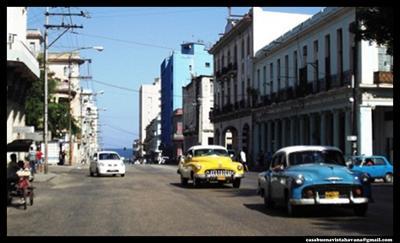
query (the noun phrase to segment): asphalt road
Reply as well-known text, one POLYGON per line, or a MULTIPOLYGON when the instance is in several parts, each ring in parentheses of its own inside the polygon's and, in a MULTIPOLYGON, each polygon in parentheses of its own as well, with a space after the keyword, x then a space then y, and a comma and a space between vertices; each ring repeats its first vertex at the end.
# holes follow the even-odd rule
POLYGON ((155 165, 127 165, 126 177, 90 177, 87 169, 68 168, 55 166, 49 169, 57 176, 48 181, 34 182, 35 190, 34 205, 25 210, 15 202, 7 208, 7 236, 14 236, 196 236, 200 235, 215 236, 375 236, 393 236, 393 186, 377 182, 373 187, 375 202, 370 204, 366 217, 356 217, 351 209, 337 208, 305 210, 300 217, 289 218, 283 208, 265 209, 263 205, 263 199, 256 194, 256 172, 249 172, 238 190, 230 186, 205 186, 200 188, 182 187, 175 166, 155 165))

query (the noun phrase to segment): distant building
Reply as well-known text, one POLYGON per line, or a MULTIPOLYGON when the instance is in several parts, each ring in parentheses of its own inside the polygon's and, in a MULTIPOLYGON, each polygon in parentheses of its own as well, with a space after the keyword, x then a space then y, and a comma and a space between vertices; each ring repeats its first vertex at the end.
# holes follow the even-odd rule
POLYGON ((180 52, 173 52, 169 57, 165 59, 161 65, 161 97, 162 101, 161 114, 161 133, 162 147, 165 148, 165 152, 170 151, 173 143, 173 133, 172 131, 173 111, 178 108, 182 108, 182 87, 189 83, 193 77, 204 75, 212 75, 213 69, 212 56, 207 51, 204 44, 191 42, 182 44, 180 52))
POLYGON ((25 101, 26 93, 33 81, 39 79, 40 75, 39 64, 36 58, 36 54, 30 50, 27 40, 27 7, 7 7, 7 88, 7 143, 9 143, 16 139, 25 139, 24 133, 17 129, 20 129, 25 126, 25 101))
POLYGON ((173 114, 173 141, 172 152, 171 157, 176 159, 178 156, 183 155, 183 143, 184 139, 183 132, 183 122, 182 124, 183 116, 183 110, 181 109, 176 109, 173 114))
POLYGON ((231 136, 232 148, 238 151, 241 149, 247 150, 250 158, 252 158, 251 154, 252 132, 252 123, 251 108, 254 103, 255 97, 260 91, 253 89, 253 58, 256 52, 288 30, 310 17, 310 15, 287 13, 264 11, 259 7, 252 7, 249 12, 240 19, 235 19, 228 16, 224 35, 213 45, 209 52, 214 55, 214 78, 215 82, 214 89, 214 107, 211 118, 214 125, 214 139, 216 144, 226 146, 227 135, 231 136))
POLYGON ((213 76, 200 76, 192 79, 192 82, 183 88, 183 117, 184 151, 194 145, 210 145, 214 143, 213 136, 214 136, 213 125, 209 119, 209 115, 214 103, 213 92, 214 91, 213 84, 213 76))
POLYGON ((254 80, 252 88, 258 91, 258 95, 252 108, 253 130, 253 153, 257 153, 261 150, 273 152, 284 146, 293 145, 330 145, 338 147, 347 155, 352 155, 352 143, 346 139, 351 135, 357 135, 357 154, 369 155, 374 154, 385 155, 393 162, 393 57, 385 54, 385 49, 367 41, 354 42, 354 34, 350 32, 350 25, 356 21, 356 7, 329 7, 292 29, 257 52, 254 59, 254 80), (352 130, 352 101, 353 97, 352 80, 354 74, 356 91, 355 100, 356 104, 355 115, 356 131, 352 130))
MULTIPOLYGON (((156 78, 153 84, 145 85, 141 85, 139 95, 139 139, 141 144, 144 144, 146 139, 146 129, 152 121, 160 115, 161 109, 160 79, 156 78)), ((139 157, 145 154, 142 146, 139 152, 139 157)))
POLYGON ((146 155, 148 155, 153 161, 157 161, 158 158, 160 158, 161 154, 160 146, 161 142, 161 121, 160 114, 158 114, 150 123, 146 128, 146 138, 144 142, 144 151, 146 151, 146 155))

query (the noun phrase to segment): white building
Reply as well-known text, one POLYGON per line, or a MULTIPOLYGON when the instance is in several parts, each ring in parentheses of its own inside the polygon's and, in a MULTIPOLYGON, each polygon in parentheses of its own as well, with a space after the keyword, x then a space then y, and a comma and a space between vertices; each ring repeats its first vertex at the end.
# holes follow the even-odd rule
POLYGON ((39 64, 34 53, 29 49, 26 37, 27 35, 27 7, 7 7, 7 89, 7 143, 9 143, 16 139, 21 139, 25 138, 23 133, 19 133, 15 128, 20 127, 25 127, 25 102, 26 92, 34 80, 37 80, 40 76, 39 64))
MULTIPOLYGON (((153 84, 147 85, 141 85, 140 89, 139 98, 139 141, 142 145, 145 141, 146 137, 146 128, 150 123, 154 119, 160 114, 161 110, 161 100, 160 79, 156 78, 153 84)), ((143 149, 139 150, 139 155, 142 155, 143 149)))
POLYGON ((146 128, 146 137, 144 143, 144 151, 145 149, 147 155, 150 155, 151 159, 152 159, 157 162, 161 155, 162 151, 160 150, 161 138, 161 116, 159 113, 150 123, 146 128))
POLYGON ((287 13, 264 11, 259 7, 252 7, 248 14, 239 20, 235 20, 229 17, 224 35, 214 45, 209 52, 214 55, 214 74, 215 78, 214 95, 214 99, 215 103, 212 118, 214 125, 214 132, 215 144, 219 144, 225 146, 226 134, 232 134, 232 148, 238 151, 243 148, 245 150, 251 151, 251 133, 252 119, 250 108, 252 105, 252 95, 255 91, 251 89, 253 82, 253 57, 258 50, 278 37, 289 29, 307 19, 310 15, 287 13))
POLYGON ((211 109, 214 105, 213 92, 214 94, 213 80, 213 76, 205 76, 203 75, 198 77, 193 78, 191 82, 186 86, 182 88, 183 100, 183 126, 184 142, 183 147, 184 151, 194 145, 205 145, 214 144, 214 127, 209 118, 209 116, 211 109))
POLYGON ((383 50, 374 44, 370 45, 368 41, 360 41, 355 46, 354 36, 349 30, 349 26, 356 21, 355 8, 349 7, 331 7, 325 9, 311 18, 297 26, 257 52, 254 59, 254 76, 253 89, 257 91, 256 104, 252 109, 253 127, 253 153, 257 154, 260 150, 272 152, 284 146, 301 144, 338 146, 346 155, 352 154, 352 143, 346 140, 348 135, 357 135, 357 153, 366 155, 377 154, 385 155, 389 158, 393 159, 393 87, 392 58, 384 54, 383 50), (356 130, 352 132, 352 105, 353 91, 351 82, 353 73, 356 81, 355 98, 356 102, 355 117, 356 130))

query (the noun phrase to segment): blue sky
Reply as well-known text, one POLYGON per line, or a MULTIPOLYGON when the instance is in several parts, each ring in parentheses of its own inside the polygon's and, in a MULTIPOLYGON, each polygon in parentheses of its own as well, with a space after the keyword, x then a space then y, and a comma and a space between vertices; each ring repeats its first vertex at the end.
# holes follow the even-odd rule
MULTIPOLYGON (((155 78, 160 76, 160 65, 165 58, 169 56, 172 50, 178 50, 183 42, 200 40, 210 46, 218 40, 225 27, 228 10, 226 7, 122 7, 118 8, 102 7, 72 7, 70 8, 50 8, 51 13, 67 13, 88 12, 91 17, 85 18, 76 16, 65 18, 50 16, 50 24, 70 24, 83 25, 83 29, 75 29, 74 33, 68 32, 55 42, 49 51, 69 51, 80 47, 103 46, 105 51, 85 50, 81 51, 81 57, 93 59, 91 65, 84 64, 81 69, 81 75, 92 74, 93 81, 81 81, 81 86, 96 91, 104 90, 104 94, 97 97, 97 106, 107 110, 100 113, 101 135, 101 140, 105 148, 131 148, 134 139, 139 137, 139 111, 138 107, 139 99, 138 91, 141 84, 151 84, 155 78), (121 89, 104 85, 104 83, 128 89, 121 89)), ((43 30, 45 7, 29 7, 28 12, 28 28, 37 28, 43 30)), ((314 14, 320 11, 322 7, 263 7, 264 10, 272 11, 314 14)), ((241 15, 248 12, 250 7, 232 7, 232 14, 241 15)), ((49 30, 49 43, 58 36, 63 30, 49 30)))

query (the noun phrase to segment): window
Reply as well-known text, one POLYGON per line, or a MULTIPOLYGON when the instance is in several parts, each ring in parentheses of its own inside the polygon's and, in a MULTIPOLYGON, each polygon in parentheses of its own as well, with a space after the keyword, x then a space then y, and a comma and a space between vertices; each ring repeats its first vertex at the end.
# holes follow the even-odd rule
POLYGON ((318 40, 315 40, 314 43, 313 47, 314 49, 314 79, 316 83, 318 80, 318 74, 319 70, 318 69, 318 40))
POLYGON ((237 46, 235 43, 234 50, 234 58, 233 63, 237 63, 237 46))
POLYGON ((340 82, 342 85, 343 79, 342 81, 343 67, 343 43, 342 36, 343 38, 342 29, 338 29, 337 32, 337 74, 340 82))
POLYGON ((375 165, 385 165, 385 163, 383 159, 381 158, 374 158, 373 161, 375 165))
POLYGON ((250 35, 248 35, 247 38, 247 56, 251 55, 250 54, 250 35))
POLYGON ((294 77, 295 81, 294 79, 295 86, 297 86, 298 80, 298 68, 297 55, 297 51, 294 51, 293 56, 294 73, 294 77))
POLYGON ((281 86, 281 66, 280 59, 278 59, 277 62, 277 90, 279 93, 281 86))
POLYGON ((307 65, 307 54, 308 56, 307 49, 307 45, 306 45, 304 46, 303 47, 303 67, 306 67, 307 65))
POLYGON ((287 55, 285 55, 285 78, 284 76, 285 82, 285 87, 288 88, 289 86, 289 80, 288 82, 289 78, 289 56, 287 55))
POLYGON ((273 85, 273 77, 274 79, 273 70, 273 63, 270 63, 270 94, 272 93, 273 85))
POLYGON ((29 43, 30 49, 32 52, 36 52, 36 48, 34 47, 36 47, 34 42, 31 42, 29 43))
POLYGON ((261 70, 257 69, 257 88, 260 89, 260 71, 261 70))
POLYGON ((263 85, 264 91, 263 93, 265 96, 266 92, 266 88, 267 84, 266 81, 267 83, 266 78, 266 74, 267 76, 266 71, 266 66, 263 66, 263 85))
MULTIPOLYGON (((328 82, 329 81, 330 81, 331 70, 330 67, 330 35, 326 35, 325 38, 325 76, 328 82)), ((326 88, 329 88, 329 84, 327 84, 328 87, 326 88)))
POLYGON ((208 62, 206 62, 205 65, 205 67, 209 68, 210 67, 210 63, 208 62))
POLYGON ((242 39, 241 44, 241 59, 243 60, 244 59, 245 51, 244 39, 242 39))

